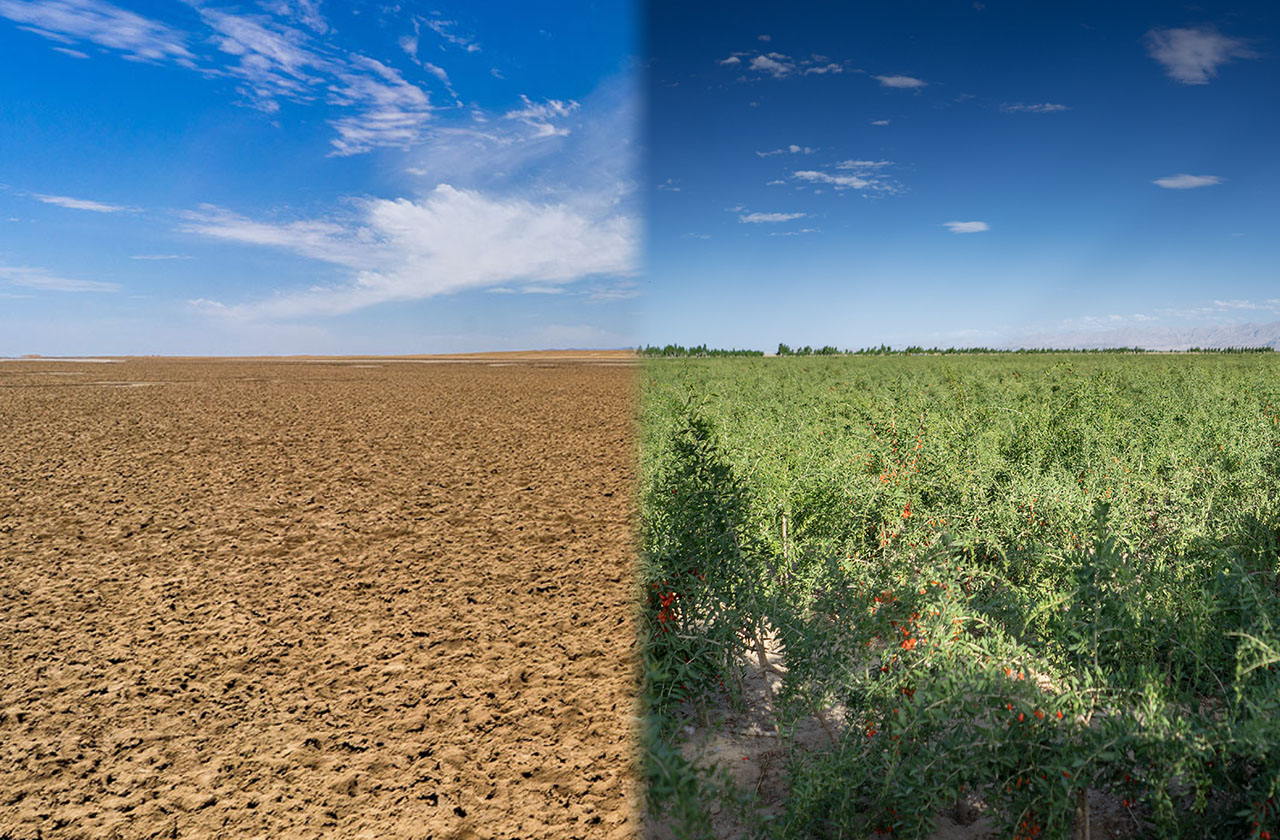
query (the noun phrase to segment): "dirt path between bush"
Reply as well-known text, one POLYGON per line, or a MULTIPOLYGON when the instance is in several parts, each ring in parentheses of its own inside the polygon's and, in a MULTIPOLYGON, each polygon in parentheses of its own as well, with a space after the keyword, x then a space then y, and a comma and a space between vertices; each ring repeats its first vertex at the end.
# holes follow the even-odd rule
POLYGON ((633 371, 618 362, 531 358, 460 364, 298 361, 128 360, 112 364, 21 361, 0 368, 0 838, 225 837, 317 838, 624 837, 635 833, 634 698, 631 550, 633 371))

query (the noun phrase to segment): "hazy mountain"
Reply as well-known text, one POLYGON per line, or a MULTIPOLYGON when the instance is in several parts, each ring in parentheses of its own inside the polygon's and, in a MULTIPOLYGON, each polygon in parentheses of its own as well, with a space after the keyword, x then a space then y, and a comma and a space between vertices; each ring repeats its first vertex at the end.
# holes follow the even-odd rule
POLYGON ((1125 327, 1103 330, 1084 330, 1051 334, 1040 334, 1007 344, 1011 348, 1052 348, 1093 349, 1111 347, 1140 347, 1152 350, 1185 350, 1193 347, 1212 348, 1269 346, 1280 350, 1280 321, 1272 323, 1185 327, 1125 327))

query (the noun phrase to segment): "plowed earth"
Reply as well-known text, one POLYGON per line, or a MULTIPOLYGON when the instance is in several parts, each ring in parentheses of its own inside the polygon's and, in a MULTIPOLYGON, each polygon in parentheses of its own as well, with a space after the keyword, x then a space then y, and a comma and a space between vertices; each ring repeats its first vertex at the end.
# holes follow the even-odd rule
POLYGON ((138 360, 110 364, 22 362, 0 364, 0 838, 311 837, 446 838, 624 837, 634 833, 634 636, 631 611, 632 371, 624 365, 550 358, 440 363, 363 359, 351 362, 138 360))

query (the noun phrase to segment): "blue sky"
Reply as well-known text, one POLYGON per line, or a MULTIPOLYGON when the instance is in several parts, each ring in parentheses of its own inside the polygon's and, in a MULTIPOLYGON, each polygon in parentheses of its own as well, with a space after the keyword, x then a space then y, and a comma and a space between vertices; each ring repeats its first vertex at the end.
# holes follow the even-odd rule
POLYGON ((394 4, 327 0, 141 2, 93 0, 0 0, 0 257, 0 354, 88 354, 402 353, 634 344, 641 226, 636 175, 638 99, 634 7, 628 2, 394 4))
POLYGON ((1280 130, 1280 8, 1270 3, 957 2, 736 4, 732 16, 711 5, 657 0, 647 10, 648 245, 639 329, 644 341, 775 348, 778 342, 859 347, 880 344, 996 345, 1070 333, 1280 321, 1280 159, 1275 152, 1280 130))

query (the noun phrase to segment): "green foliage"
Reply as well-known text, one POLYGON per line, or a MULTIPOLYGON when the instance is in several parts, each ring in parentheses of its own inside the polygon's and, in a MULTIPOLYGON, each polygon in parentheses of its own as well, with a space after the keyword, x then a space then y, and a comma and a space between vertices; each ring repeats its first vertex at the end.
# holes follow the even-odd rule
MULTIPOLYGON (((774 710, 781 733, 819 709, 846 709, 837 744, 816 754, 792 749, 786 814, 756 831, 779 838, 863 836, 870 830, 925 837, 937 814, 967 795, 984 801, 1003 836, 1069 837, 1081 788, 1123 798, 1154 837, 1280 837, 1275 799, 1280 783, 1280 365, 1267 355, 1222 354, 1211 356, 852 357, 692 362, 649 367, 643 415, 643 574, 649 597, 643 625, 650 756, 678 754, 681 714, 705 714, 711 696, 733 693, 738 664, 762 631, 778 634, 788 670, 774 710)), ((712 788, 664 782, 651 766, 651 807, 677 812, 705 804, 712 788)))
POLYGON ((639 356, 647 358, 701 358, 747 356, 764 356, 763 351, 754 350, 724 349, 709 348, 704 344, 690 347, 674 344, 670 344, 662 347, 646 346, 635 350, 639 356))

